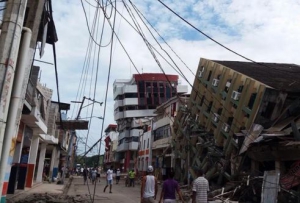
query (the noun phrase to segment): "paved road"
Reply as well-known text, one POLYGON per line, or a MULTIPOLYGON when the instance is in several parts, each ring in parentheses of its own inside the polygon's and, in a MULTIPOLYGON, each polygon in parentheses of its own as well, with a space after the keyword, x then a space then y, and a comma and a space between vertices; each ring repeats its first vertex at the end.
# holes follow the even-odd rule
MULTIPOLYGON (((112 193, 109 193, 109 189, 108 187, 105 194, 103 191, 106 183, 105 178, 101 178, 100 183, 98 182, 96 185, 95 199, 95 203, 101 202, 102 203, 139 203, 140 201, 140 185, 136 185, 135 187, 125 187, 125 185, 124 180, 121 180, 119 184, 115 184, 115 181, 112 188, 112 193)), ((87 195, 87 199, 89 194, 89 189, 91 194, 93 197, 94 191, 94 187, 95 186, 90 183, 89 182, 88 186, 83 184, 83 178, 81 177, 74 177, 72 184, 69 189, 68 194, 69 195, 87 195)))

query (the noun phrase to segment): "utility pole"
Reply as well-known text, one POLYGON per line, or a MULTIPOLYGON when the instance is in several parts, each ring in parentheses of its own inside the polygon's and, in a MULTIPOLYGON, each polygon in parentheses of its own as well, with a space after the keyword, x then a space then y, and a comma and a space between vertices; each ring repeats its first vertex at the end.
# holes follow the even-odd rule
MULTIPOLYGON (((64 182, 66 174, 66 171, 67 167, 69 171, 69 169, 70 159, 72 146, 73 142, 73 139, 76 133, 75 130, 71 132, 71 134, 68 148, 67 157, 67 163, 65 164, 64 165, 62 177, 62 184, 64 184, 64 182)), ((75 120, 78 120, 80 116, 81 111, 83 107, 84 102, 86 98, 85 96, 84 96, 81 102, 73 102, 76 103, 81 103, 80 106, 77 116, 75 120)))

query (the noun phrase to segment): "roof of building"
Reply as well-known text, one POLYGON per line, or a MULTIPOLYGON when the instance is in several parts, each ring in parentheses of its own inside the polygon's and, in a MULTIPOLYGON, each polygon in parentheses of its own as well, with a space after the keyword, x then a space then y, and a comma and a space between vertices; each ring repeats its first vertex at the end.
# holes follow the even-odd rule
POLYGON ((173 81, 178 81, 179 77, 178 75, 173 75, 161 73, 144 73, 140 74, 133 74, 133 78, 137 81, 168 81, 166 80, 173 81))
POLYGON ((190 94, 183 94, 179 96, 175 96, 171 98, 165 102, 158 106, 154 112, 156 114, 158 114, 164 112, 165 108, 166 108, 172 104, 178 101, 179 97, 180 98, 182 102, 187 101, 189 100, 190 94))
POLYGON ((113 130, 110 129, 115 128, 116 131, 117 125, 118 124, 109 124, 105 130, 105 132, 109 132, 113 130))
POLYGON ((225 61, 211 60, 214 62, 222 65, 241 73, 250 77, 258 81, 276 89, 285 91, 290 92, 300 92, 300 87, 299 89, 300 81, 300 66, 295 64, 271 63, 258 63, 235 61, 225 61))

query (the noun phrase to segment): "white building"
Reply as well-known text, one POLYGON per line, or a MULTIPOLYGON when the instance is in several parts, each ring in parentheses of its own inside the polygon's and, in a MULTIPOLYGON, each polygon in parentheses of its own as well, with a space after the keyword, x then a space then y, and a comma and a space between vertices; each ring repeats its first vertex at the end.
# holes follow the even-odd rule
POLYGON ((145 73, 143 74, 134 74, 132 78, 127 80, 125 79, 119 79, 114 82, 114 98, 115 102, 114 109, 114 117, 116 122, 117 122, 119 134, 117 151, 118 151, 118 161, 120 162, 120 166, 126 171, 130 168, 136 167, 137 150, 139 146, 140 136, 144 131, 143 126, 144 128, 143 119, 148 120, 155 116, 154 112, 157 106, 165 102, 179 93, 186 93, 188 89, 187 86, 178 85, 178 75, 165 75, 161 73, 145 73))

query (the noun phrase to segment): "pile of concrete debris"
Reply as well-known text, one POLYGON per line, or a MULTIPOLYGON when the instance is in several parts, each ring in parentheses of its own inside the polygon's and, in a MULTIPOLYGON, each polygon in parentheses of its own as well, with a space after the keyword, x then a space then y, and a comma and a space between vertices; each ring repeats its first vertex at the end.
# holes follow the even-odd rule
POLYGON ((30 195, 25 198, 14 201, 14 202, 19 203, 87 203, 91 202, 90 196, 86 195, 70 196, 62 194, 54 194, 44 193, 40 193, 38 194, 34 194, 30 195))

